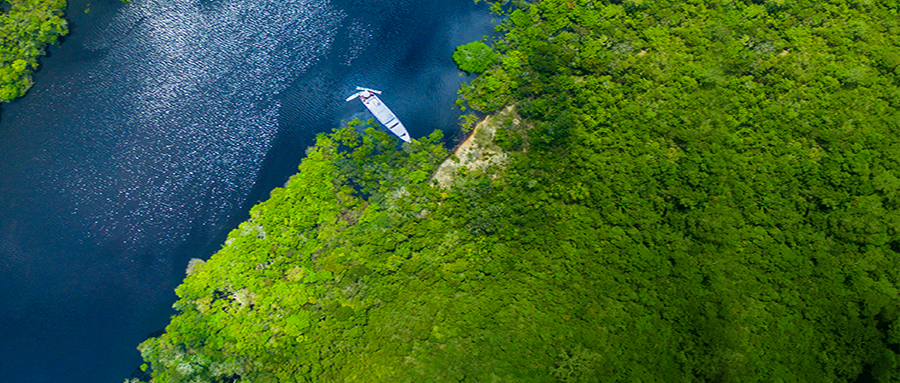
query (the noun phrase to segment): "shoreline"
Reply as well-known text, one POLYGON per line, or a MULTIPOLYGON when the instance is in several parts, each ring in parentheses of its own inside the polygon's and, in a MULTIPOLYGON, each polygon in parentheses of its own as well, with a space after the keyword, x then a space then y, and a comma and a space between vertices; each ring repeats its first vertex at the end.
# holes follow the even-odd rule
POLYGON ((508 159, 508 154, 493 142, 494 134, 505 119, 512 118, 513 124, 518 125, 521 119, 515 112, 515 105, 508 105, 498 112, 488 115, 478 122, 469 134, 438 167, 431 178, 439 187, 446 189, 450 187, 460 171, 480 170, 493 165, 503 166, 508 159))

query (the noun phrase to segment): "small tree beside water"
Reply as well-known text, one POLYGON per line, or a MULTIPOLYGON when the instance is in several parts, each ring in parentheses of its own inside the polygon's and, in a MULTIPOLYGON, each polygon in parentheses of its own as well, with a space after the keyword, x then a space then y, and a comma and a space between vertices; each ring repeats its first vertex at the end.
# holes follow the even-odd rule
POLYGON ((480 73, 486 70, 496 61, 497 57, 496 53, 486 44, 480 41, 476 41, 457 47, 452 56, 459 69, 468 73, 480 73))

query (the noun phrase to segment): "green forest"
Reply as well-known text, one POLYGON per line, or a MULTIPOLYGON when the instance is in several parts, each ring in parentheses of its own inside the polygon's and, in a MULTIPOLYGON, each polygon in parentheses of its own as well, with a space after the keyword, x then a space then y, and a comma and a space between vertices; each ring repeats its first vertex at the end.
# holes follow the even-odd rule
POLYGON ((66 0, 0 0, 0 103, 7 102, 24 95, 33 83, 32 74, 39 66, 38 60, 45 52, 46 44, 57 44, 59 36, 64 36, 68 31, 67 24, 63 16, 66 5, 66 0))
POLYGON ((370 121, 356 121, 319 138, 288 183, 250 211, 250 219, 231 232, 222 249, 207 261, 191 260, 167 332, 138 346, 156 382, 900 382, 900 2, 894 0, 717 0, 641 1, 546 0, 492 5, 501 18, 501 39, 461 47, 454 56, 462 70, 481 74, 460 90, 460 107, 486 115, 512 109, 490 139, 508 158, 488 168, 459 168, 451 186, 440 188, 431 176, 448 155, 440 131, 405 145, 370 121))

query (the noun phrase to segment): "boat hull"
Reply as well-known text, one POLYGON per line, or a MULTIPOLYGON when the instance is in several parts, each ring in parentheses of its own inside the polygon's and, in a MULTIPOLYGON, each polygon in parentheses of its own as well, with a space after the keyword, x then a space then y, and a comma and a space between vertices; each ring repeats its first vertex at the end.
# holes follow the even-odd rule
POLYGON ((360 97, 363 103, 382 125, 386 127, 401 139, 406 142, 410 142, 410 137, 405 127, 391 110, 372 92, 365 92, 366 94, 361 94, 360 97))

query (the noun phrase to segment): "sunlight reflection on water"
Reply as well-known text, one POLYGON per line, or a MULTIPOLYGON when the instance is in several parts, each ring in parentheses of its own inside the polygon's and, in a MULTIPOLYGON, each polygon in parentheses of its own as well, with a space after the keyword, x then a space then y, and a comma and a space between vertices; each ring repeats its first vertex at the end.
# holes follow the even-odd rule
POLYGON ((357 84, 385 90, 384 99, 416 138, 439 128, 454 136, 459 112, 453 104, 461 77, 450 57, 455 47, 490 33, 492 23, 485 5, 466 0, 427 2, 404 0, 143 0, 95 2, 89 14, 82 11, 94 0, 69 0, 70 35, 44 59, 27 96, 4 106, 0 127, 0 248, 0 381, 45 383, 62 380, 69 382, 119 381, 141 363, 135 345, 167 324, 176 288, 190 257, 208 257, 221 247, 225 235, 247 216, 248 205, 263 200, 293 172, 316 136, 353 117, 372 117, 359 102, 343 102, 357 84))
POLYGON ((229 196, 246 194, 255 182, 255 176, 277 130, 280 104, 273 97, 326 52, 345 14, 323 0, 224 1, 207 8, 192 0, 135 0, 94 41, 90 49, 107 52, 104 61, 93 69, 92 77, 101 79, 86 91, 105 113, 93 114, 80 137, 82 146, 103 148, 104 158, 91 157, 75 170, 51 176, 64 178, 66 199, 73 201, 72 214, 89 214, 94 227, 89 232, 99 240, 118 238, 126 242, 144 241, 144 232, 173 233, 157 240, 168 242, 182 239, 197 218, 206 220, 198 223, 215 226, 237 201, 229 196), (123 90, 120 99, 100 99, 111 88, 123 90))

